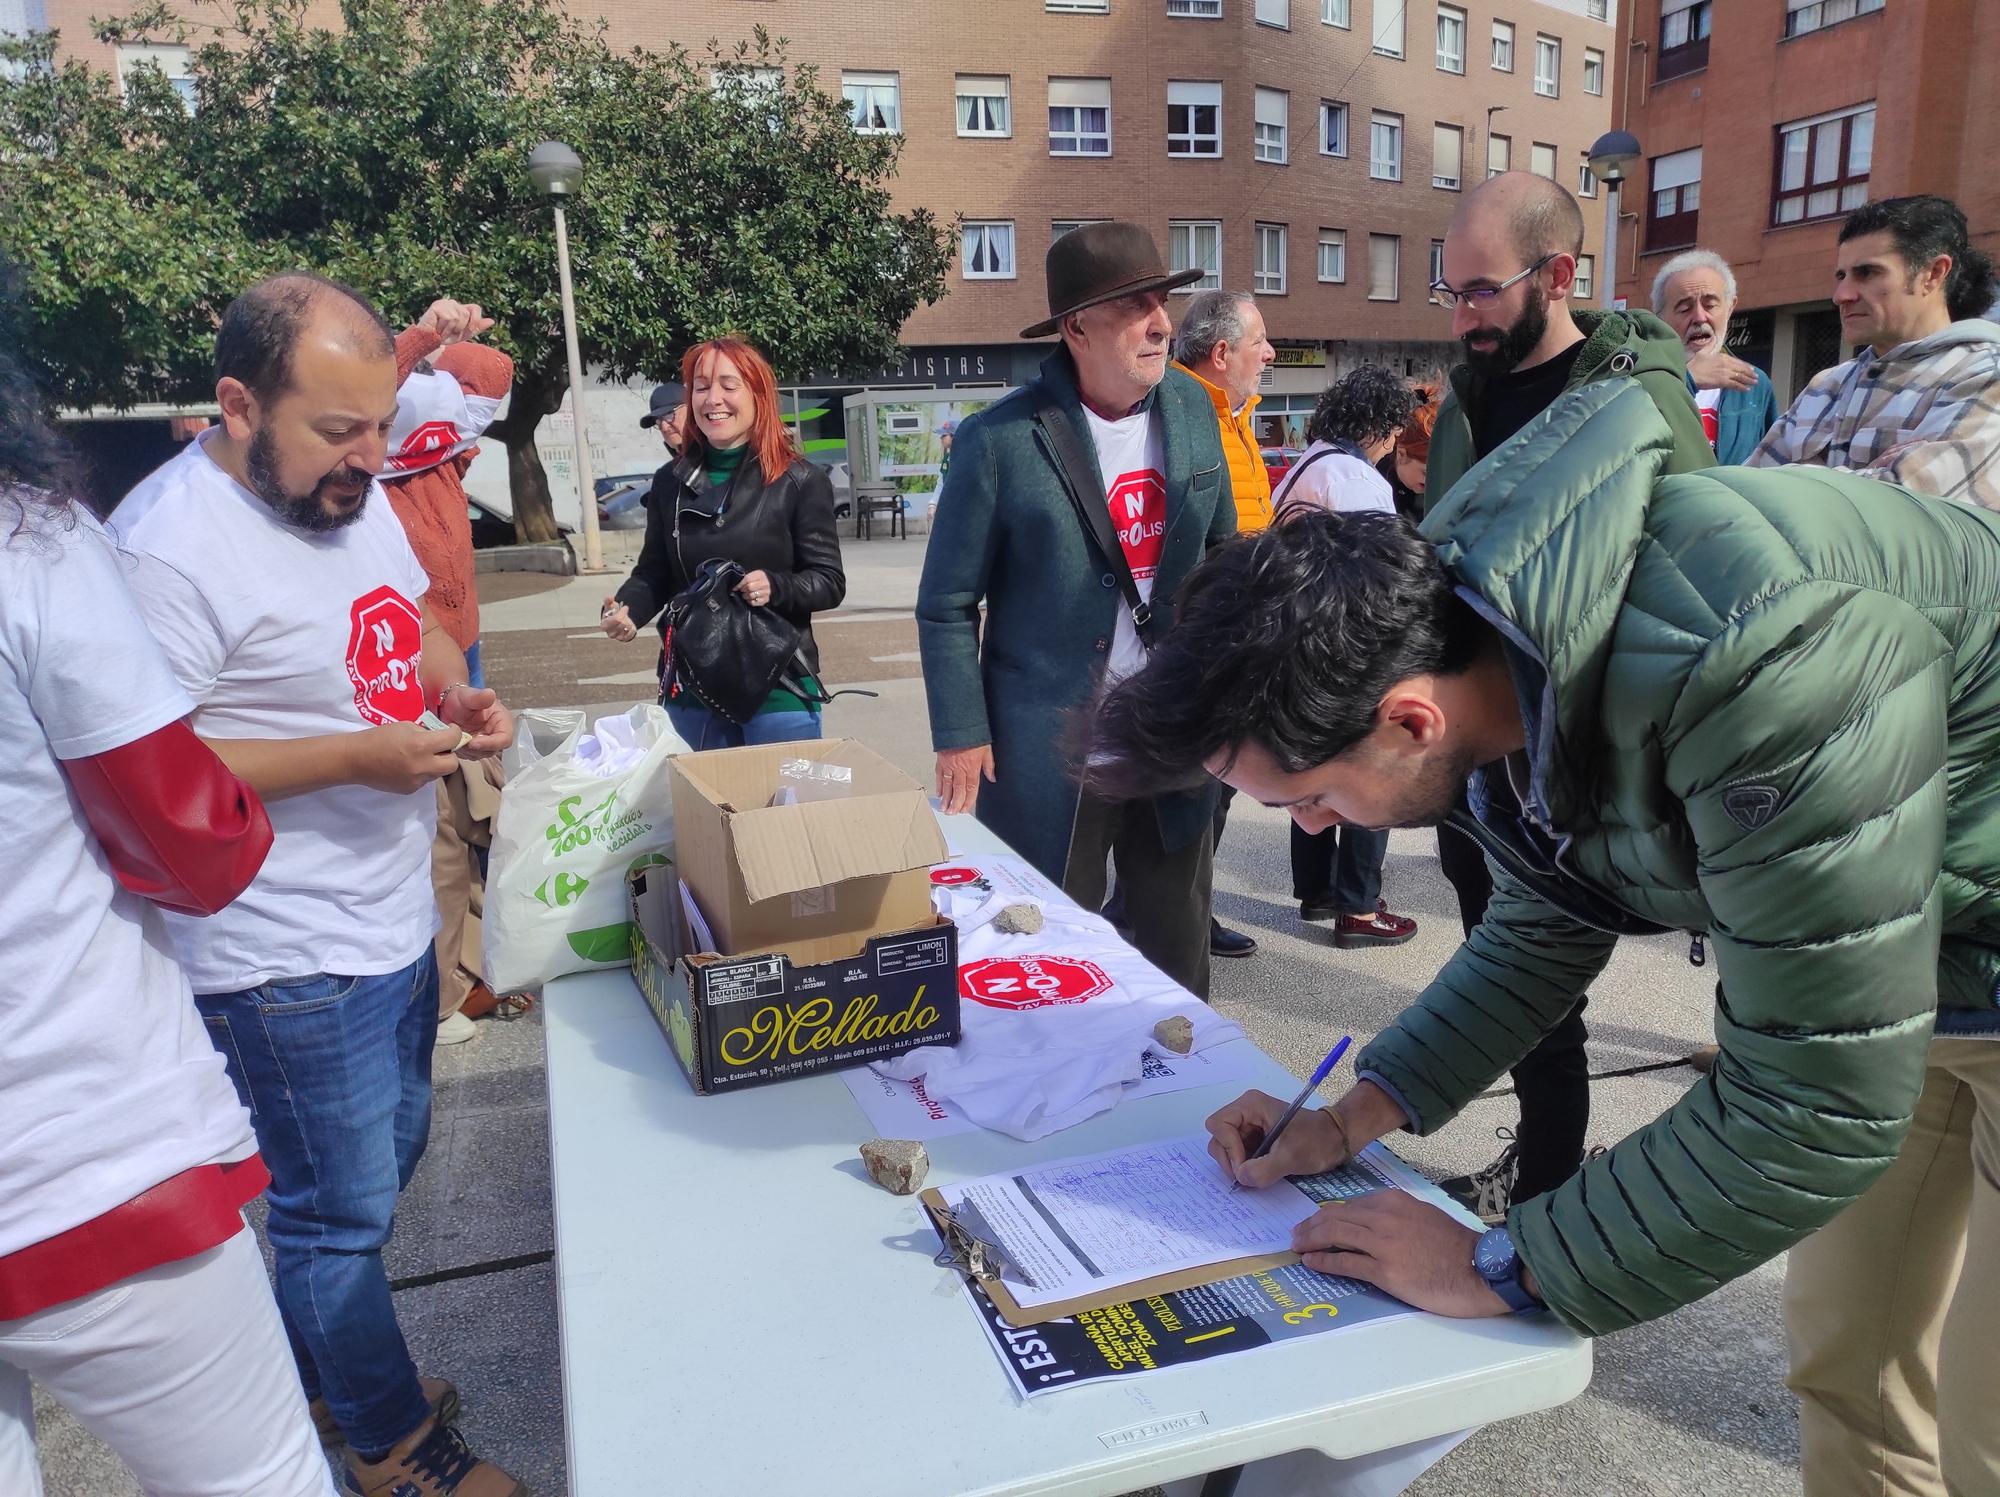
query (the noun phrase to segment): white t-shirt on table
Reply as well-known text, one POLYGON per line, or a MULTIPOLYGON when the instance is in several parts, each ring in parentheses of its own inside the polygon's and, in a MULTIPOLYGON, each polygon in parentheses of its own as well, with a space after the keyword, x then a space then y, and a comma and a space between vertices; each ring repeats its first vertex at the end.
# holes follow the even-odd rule
MULTIPOLYGON (((1149 603, 1167 529, 1162 426, 1156 403, 1149 401, 1145 409, 1111 422, 1083 406, 1113 523, 1142 601, 1149 603)), ((1105 682, 1107 686, 1138 671, 1145 663, 1146 649, 1139 639, 1129 606, 1120 608, 1109 652, 1105 682)))
POLYGON ((125 589, 130 564, 96 522, 77 510, 67 518, 31 508, 25 532, 8 538, 23 513, 12 498, 0 497, 0 764, 0 816, 14 865, 0 885, 0 1180, 0 1257, 89 1222, 188 1168, 246 1158, 256 1149, 248 1118, 207 1035, 157 909, 119 886, 60 765, 120 748, 183 718, 193 709, 125 589))
POLYGON ((1378 511, 1395 514, 1394 493, 1388 482, 1372 464, 1333 444, 1321 441, 1312 443, 1298 458, 1274 495, 1274 505, 1296 501, 1342 512, 1378 511))
MULTIPOLYGON (((143 481, 113 514, 112 524, 138 558, 131 582, 139 608, 196 707, 193 728, 213 739, 294 739, 349 732, 421 715, 421 601, 428 583, 380 486, 372 484, 361 518, 339 530, 314 534, 287 525, 207 456, 205 435, 143 481)), ((397 794, 343 784, 268 803, 275 845, 255 881, 229 909, 207 919, 167 916, 177 949, 196 993, 226 992, 321 972, 366 976, 394 972, 420 959, 438 924, 429 871, 436 793, 397 794)))

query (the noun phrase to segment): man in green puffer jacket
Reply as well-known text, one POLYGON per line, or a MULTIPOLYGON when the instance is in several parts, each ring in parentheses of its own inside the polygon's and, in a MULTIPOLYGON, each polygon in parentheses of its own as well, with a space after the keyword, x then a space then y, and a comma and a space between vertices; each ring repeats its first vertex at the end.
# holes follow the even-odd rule
POLYGON ((1324 1207, 1296 1235, 1309 1267, 1360 1277, 1434 1312, 1474 1317, 1545 1304, 1578 1330, 1600 1335, 1685 1306, 1828 1225, 1811 1295, 1786 1297, 1810 1493, 1891 1489, 1861 1481, 1888 1466, 1915 1491, 2000 1492, 2000 1274, 2000 517, 1859 477, 1801 468, 1670 474, 1674 433, 1632 381, 1604 381, 1571 392, 1472 470, 1418 532, 1388 517, 1310 515, 1223 547, 1184 584, 1173 634, 1101 704, 1091 774, 1098 788, 1161 790, 1215 776, 1306 826, 1431 824, 1470 787, 1466 828, 1494 858, 1497 888, 1485 918, 1417 1002, 1361 1053, 1356 1084, 1333 1108, 1301 1114, 1265 1161, 1245 1162, 1283 1105, 1253 1092, 1211 1118, 1212 1152, 1246 1186, 1331 1166, 1395 1128, 1432 1133, 1522 1057, 1600 972, 1619 934, 1687 930, 1713 942, 1719 1060, 1674 1107, 1483 1236, 1401 1192, 1324 1207))

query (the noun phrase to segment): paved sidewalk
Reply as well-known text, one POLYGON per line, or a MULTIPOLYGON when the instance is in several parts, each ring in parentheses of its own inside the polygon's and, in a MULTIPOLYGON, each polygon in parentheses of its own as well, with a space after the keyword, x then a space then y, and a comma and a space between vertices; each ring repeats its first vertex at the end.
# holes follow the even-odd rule
MULTIPOLYGON (((546 1140, 539 1020, 482 1024, 476 1041, 438 1051, 438 1105, 430 1152, 405 1202, 389 1257, 406 1329, 424 1367, 459 1380, 469 1438, 548 1497, 565 1493, 563 1454, 546 1140)), ((1693 1308, 1599 1343, 1593 1386, 1569 1406, 1479 1431, 1410 1489, 1414 1497, 1506 1492, 1511 1497, 1790 1497, 1799 1492, 1795 1404, 1782 1387, 1783 1343, 1777 1313, 1781 1266, 1769 1265, 1693 1308)), ((1391 905, 1422 922, 1418 938, 1391 951, 1339 952, 1321 929, 1300 923, 1289 895, 1287 824, 1281 814, 1237 800, 1217 861, 1217 912, 1261 941, 1255 958, 1217 964, 1214 1002, 1292 1070, 1306 1075, 1338 1031, 1364 1041, 1407 1003, 1455 946, 1458 919, 1428 832, 1396 832, 1385 875, 1391 905)), ((911 610, 924 540, 855 542, 848 538, 849 602, 815 625, 834 685, 868 685, 878 698, 842 697, 828 709, 828 732, 858 737, 912 773, 928 779, 931 761, 911 610)), ((502 577, 481 578, 489 676, 512 701, 545 694, 551 703, 621 707, 650 694, 653 641, 611 647, 595 630, 606 580, 502 577)), ((1711 980, 1688 966, 1685 940, 1626 941, 1591 996, 1592 1067, 1599 1072, 1674 1061, 1710 1035, 1711 980)), ((137 1488, 67 1417, 44 1410, 43 1433, 50 1497, 129 1497, 137 1488)), ((1595 1082, 1591 1144, 1609 1144, 1654 1117, 1697 1078, 1675 1067, 1595 1082)), ((1486 1163, 1497 1149, 1492 1129, 1513 1122, 1511 1098, 1482 1099, 1435 1139, 1398 1142, 1408 1159, 1438 1176, 1486 1163)), ((852 1120, 857 1144, 867 1131, 858 1111, 852 1120)), ((679 1492, 665 1473, 655 1491, 679 1492)))

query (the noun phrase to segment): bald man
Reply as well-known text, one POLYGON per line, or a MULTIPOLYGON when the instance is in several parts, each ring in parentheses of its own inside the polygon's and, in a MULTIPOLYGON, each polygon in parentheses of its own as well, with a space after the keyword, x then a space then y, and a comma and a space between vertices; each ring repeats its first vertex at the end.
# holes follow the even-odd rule
MULTIPOLYGON (((1509 171, 1467 193, 1453 217, 1444 245, 1444 277, 1432 287, 1434 299, 1449 309, 1466 361, 1454 368, 1435 425, 1426 472, 1426 508, 1444 506, 1457 479, 1569 391, 1599 378, 1633 378, 1665 416, 1674 438, 1668 471, 1685 472, 1712 465, 1715 460, 1687 384, 1684 350, 1674 331, 1650 313, 1594 311, 1570 306, 1585 229, 1578 203, 1561 185, 1531 173, 1509 171)), ((1512 1072, 1521 1112, 1520 1126, 1493 1164, 1443 1185, 1488 1221, 1502 1220, 1511 1204, 1551 1190, 1575 1173, 1582 1160, 1589 1116, 1584 999, 1512 1072)), ((1438 831, 1441 869, 1455 888, 1467 937, 1482 919, 1493 888, 1482 852, 1469 836, 1443 824, 1438 831)))
POLYGON ((251 1117, 271 1182, 269 1223, 278 1299, 304 1387, 325 1439, 347 1445, 348 1490, 366 1497, 515 1497, 518 1482, 470 1455, 451 1423, 459 1401, 449 1382, 419 1377, 398 1324, 382 1259, 399 1193, 414 1173, 427 1139, 438 1006, 430 868, 437 781, 465 758, 492 757, 512 742, 513 720, 491 692, 468 687, 465 656, 425 602, 428 580, 377 481, 397 407, 398 365, 387 325, 357 292, 317 276, 293 272, 250 287, 224 313, 215 353, 220 423, 137 486, 112 519, 136 559, 130 580, 141 611, 195 705, 192 728, 269 806, 275 841, 259 875, 233 906, 205 920, 169 916, 169 929, 207 1028, 251 1117))

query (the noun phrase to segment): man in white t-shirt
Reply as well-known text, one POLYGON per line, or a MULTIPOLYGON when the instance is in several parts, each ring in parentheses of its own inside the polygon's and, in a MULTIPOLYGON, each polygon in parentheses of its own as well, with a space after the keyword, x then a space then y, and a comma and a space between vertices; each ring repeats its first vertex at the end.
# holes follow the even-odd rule
POLYGON ((948 811, 972 811, 1087 910, 1101 908, 1113 861, 1133 944, 1156 966, 1199 996, 1208 992, 1214 789, 1121 804, 1077 793, 1070 736, 1076 715, 1110 682, 1135 671, 1170 630, 1174 589, 1207 550, 1234 533, 1236 520, 1214 409, 1197 380, 1170 365, 1166 293, 1201 276, 1199 269, 1169 274, 1148 231, 1134 223, 1101 223, 1074 230, 1051 245, 1046 261, 1050 316, 1023 336, 1061 335, 1063 344, 1031 383, 960 425, 920 588, 917 615, 942 803, 948 811))
POLYGON ((272 1180, 269 1221, 278 1297, 306 1390, 327 1433, 345 1436, 351 1486, 363 1495, 509 1497, 519 1486, 496 1466, 472 1460, 450 1422, 458 1401, 448 1383, 420 1381, 398 1326, 381 1258, 399 1192, 413 1174, 427 1139, 437 1007, 429 858, 437 780, 464 757, 495 755, 512 741, 513 721, 491 692, 467 687, 464 655, 423 604, 427 580, 376 481, 396 411, 397 371, 389 329, 357 292, 318 277, 294 272, 253 286, 228 307, 217 339, 219 424, 142 482, 114 513, 113 524, 137 558, 130 581, 141 611, 194 704, 193 730, 266 801, 276 838, 260 874, 231 908, 202 922, 169 917, 176 950, 254 1126, 272 1180), (427 710, 447 726, 422 726, 427 710))

